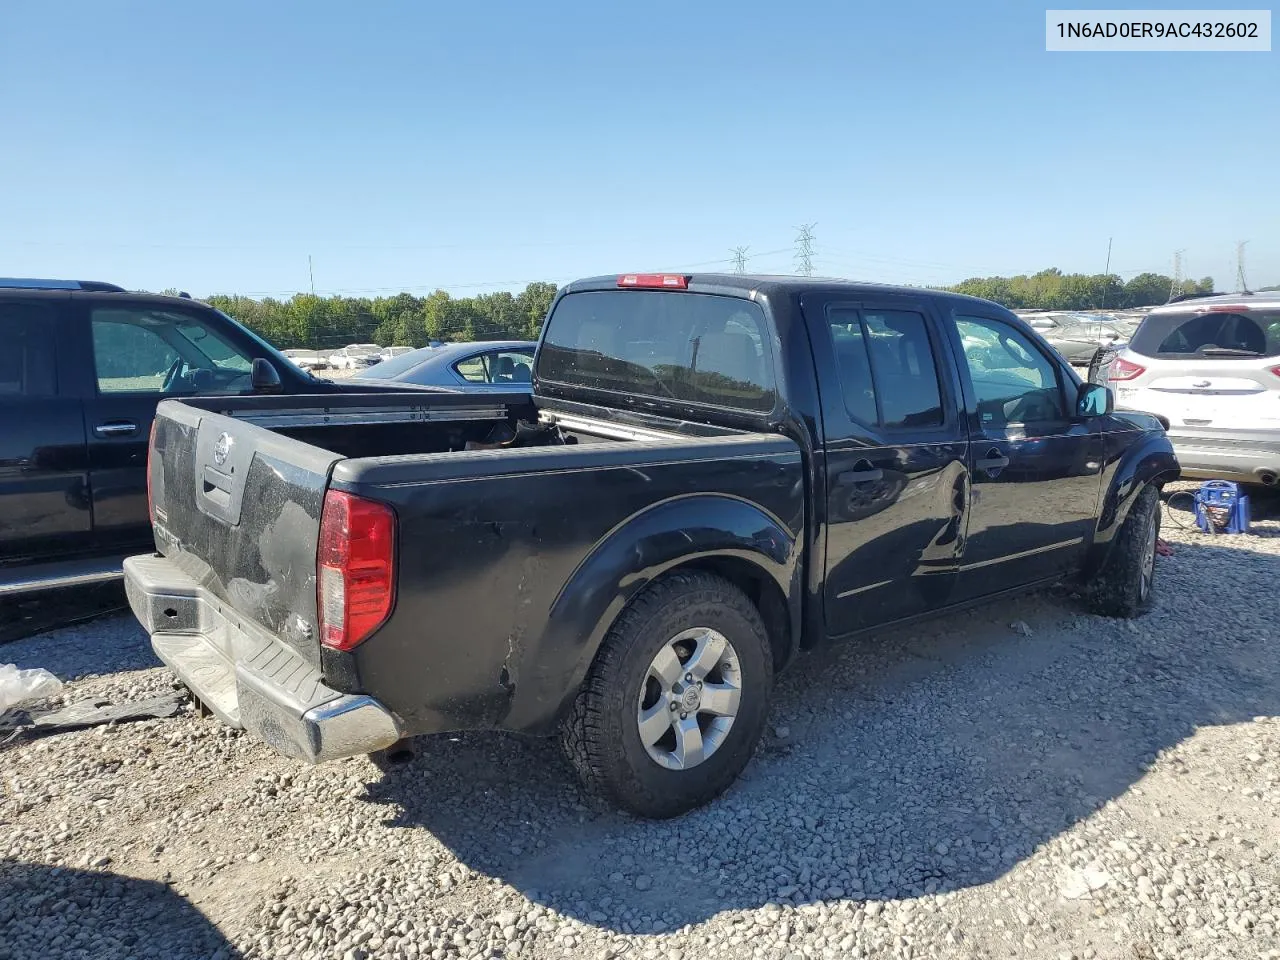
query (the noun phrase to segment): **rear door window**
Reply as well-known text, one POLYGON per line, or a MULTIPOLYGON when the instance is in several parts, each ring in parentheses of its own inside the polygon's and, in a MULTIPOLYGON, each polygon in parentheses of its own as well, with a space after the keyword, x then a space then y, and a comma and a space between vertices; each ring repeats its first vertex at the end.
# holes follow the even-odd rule
POLYGON ((490 356, 489 369, 492 383, 509 383, 528 384, 532 381, 531 370, 532 354, 522 351, 501 351, 490 356))
POLYGON ((0 397, 53 397, 57 391, 55 355, 54 310, 45 304, 16 302, 12 303, 0 303, 0 397))
POLYGON ((934 356, 924 317, 912 311, 867 309, 830 305, 827 311, 846 409, 853 419, 864 424, 894 429, 905 429, 942 426, 945 419, 934 356))
POLYGON ((1280 356, 1280 311, 1236 312, 1212 310, 1193 314, 1148 315, 1131 340, 1131 348, 1135 353, 1155 358, 1178 358, 1209 357, 1217 359, 1271 357, 1280 356))
POLYGON ((776 393, 767 323, 762 308, 752 300, 684 292, 626 290, 622 291, 586 291, 563 296, 550 316, 536 364, 540 381, 617 394, 679 401, 767 413, 775 406, 776 393))

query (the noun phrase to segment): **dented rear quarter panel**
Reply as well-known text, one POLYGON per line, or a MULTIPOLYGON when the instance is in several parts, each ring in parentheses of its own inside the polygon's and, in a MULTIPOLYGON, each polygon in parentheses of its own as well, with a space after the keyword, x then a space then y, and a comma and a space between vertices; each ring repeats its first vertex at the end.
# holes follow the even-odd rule
POLYGON ((341 462, 333 471, 333 486, 391 504, 398 518, 397 596, 389 622, 350 654, 352 688, 372 692, 400 716, 410 734, 490 726, 531 733, 548 733, 582 679, 608 627, 630 597, 653 578, 677 565, 710 557, 736 557, 751 563, 778 584, 788 601, 794 631, 799 629, 805 499, 804 471, 799 446, 779 435, 740 434, 727 437, 485 451, 439 457, 388 458, 341 462))

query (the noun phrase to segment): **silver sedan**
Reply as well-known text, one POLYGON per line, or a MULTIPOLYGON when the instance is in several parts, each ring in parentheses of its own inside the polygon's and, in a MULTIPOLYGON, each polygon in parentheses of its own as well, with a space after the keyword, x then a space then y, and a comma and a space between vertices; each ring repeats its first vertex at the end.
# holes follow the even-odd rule
POLYGON ((497 392, 532 391, 532 363, 536 343, 529 341, 476 341, 421 348, 383 361, 354 375, 353 379, 395 382, 468 391, 497 392))

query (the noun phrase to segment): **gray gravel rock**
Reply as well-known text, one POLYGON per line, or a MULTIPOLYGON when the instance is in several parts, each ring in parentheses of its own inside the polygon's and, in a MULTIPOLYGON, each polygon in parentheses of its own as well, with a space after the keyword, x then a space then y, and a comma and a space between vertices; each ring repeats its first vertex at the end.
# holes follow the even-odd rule
MULTIPOLYGON (((1164 524, 1175 554, 1159 559, 1158 603, 1149 616, 1129 624, 1094 618, 1065 590, 884 633, 865 643, 809 656, 779 682, 774 728, 740 782, 709 807, 662 824, 636 821, 585 801, 551 745, 494 735, 425 739, 415 760, 385 775, 363 758, 306 768, 199 714, 74 732, 0 747, 0 957, 488 958, 926 958, 1280 958, 1280 655, 1273 601, 1280 568, 1280 523, 1262 521, 1253 536, 1207 537, 1164 524)), ((3 659, 50 669, 69 682, 62 698, 144 698, 172 688, 132 620, 118 616, 5 645, 3 659)))

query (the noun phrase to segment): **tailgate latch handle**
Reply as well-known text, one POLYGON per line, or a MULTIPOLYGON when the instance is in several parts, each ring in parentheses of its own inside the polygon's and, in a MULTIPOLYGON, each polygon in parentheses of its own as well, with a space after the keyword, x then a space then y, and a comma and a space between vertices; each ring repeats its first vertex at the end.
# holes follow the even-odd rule
POLYGON ((229 501, 232 487, 232 477, 210 467, 206 466, 204 471, 202 491, 206 496, 216 500, 229 501))

